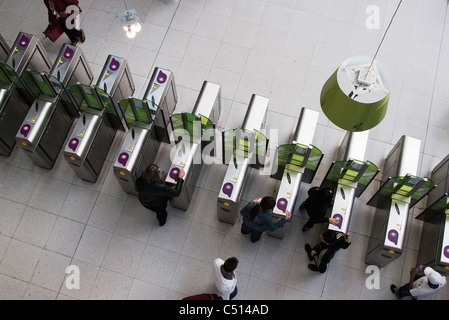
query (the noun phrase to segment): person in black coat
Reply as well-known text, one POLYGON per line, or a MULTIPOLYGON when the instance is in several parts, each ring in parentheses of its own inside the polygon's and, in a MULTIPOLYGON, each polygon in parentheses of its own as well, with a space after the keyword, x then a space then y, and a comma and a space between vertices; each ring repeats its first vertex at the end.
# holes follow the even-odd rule
POLYGON ((333 199, 334 192, 329 188, 323 188, 313 187, 308 190, 308 198, 301 204, 300 209, 306 209, 309 219, 307 223, 303 226, 302 231, 306 231, 310 229, 317 223, 322 223, 327 222, 337 226, 338 222, 336 219, 332 218, 325 217, 327 210, 331 207, 333 199))
POLYGON ((168 200, 179 195, 184 181, 183 178, 185 174, 184 170, 180 170, 177 182, 174 187, 170 184, 168 184, 160 178, 161 171, 156 164, 150 164, 146 169, 142 176, 136 179, 135 186, 138 193, 138 198, 141 204, 146 208, 155 212, 159 221, 160 226, 162 226, 166 223, 167 215, 167 211, 166 211, 168 200))
POLYGON ((305 250, 307 253, 309 260, 316 262, 313 264, 309 264, 308 267, 310 270, 315 271, 322 273, 326 272, 328 264, 334 256, 336 252, 342 249, 347 249, 351 243, 350 233, 346 234, 332 230, 327 230, 320 235, 321 242, 316 245, 312 248, 310 244, 306 243, 305 246, 305 250))

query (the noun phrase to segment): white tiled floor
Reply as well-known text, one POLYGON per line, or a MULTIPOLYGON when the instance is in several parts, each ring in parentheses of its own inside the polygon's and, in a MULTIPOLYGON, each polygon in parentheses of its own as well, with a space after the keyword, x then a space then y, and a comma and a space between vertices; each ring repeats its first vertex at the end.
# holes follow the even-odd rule
MULTIPOLYGON (((80 180, 61 156, 51 172, 36 166, 17 148, 9 158, 0 156, 0 299, 179 299, 188 295, 214 291, 211 262, 216 257, 238 256, 240 262, 237 272, 240 299, 394 299, 388 285, 407 282, 410 268, 416 264, 422 223, 412 219, 426 206, 423 202, 411 211, 405 250, 400 258, 381 270, 381 289, 367 290, 364 259, 374 210, 364 204, 379 187, 379 180, 375 181, 356 203, 350 227, 353 242, 349 249, 338 253, 324 275, 307 270, 308 261, 303 248, 305 242, 318 242, 319 227, 303 234, 304 213, 295 211, 289 234, 282 240, 265 235, 255 245, 240 233, 240 222, 233 226, 217 221, 216 200, 226 166, 217 164, 206 167, 201 175, 198 189, 188 211, 169 208, 168 223, 160 228, 153 214, 139 204, 136 197, 123 192, 112 172, 112 160, 120 142, 119 138, 110 153, 98 182, 94 184, 80 180), (68 265, 77 265, 81 272, 80 290, 68 290, 65 285, 65 270, 68 265)), ((342 61, 354 55, 373 55, 399 0, 126 0, 128 8, 136 8, 143 23, 143 30, 133 41, 126 38, 116 14, 126 10, 122 0, 81 0, 82 24, 88 38, 82 47, 97 76, 109 53, 128 59, 137 89, 134 97, 141 98, 155 66, 169 68, 174 72, 179 96, 178 111, 191 111, 204 79, 222 85, 223 111, 218 124, 220 129, 239 126, 252 93, 270 97, 268 128, 279 128, 279 143, 289 143, 302 106, 320 111, 319 98, 321 87, 342 61), (373 4, 380 9, 380 30, 368 30, 365 26, 367 7, 373 4)), ((384 158, 402 135, 409 135, 422 140, 418 176, 428 176, 433 167, 449 153, 448 111, 449 101, 449 32, 448 5, 446 0, 408 0, 403 3, 387 36, 378 57, 393 73, 393 83, 387 116, 380 125, 371 130, 366 158, 382 168, 384 158)), ((46 11, 41 1, 23 0, 0 0, 0 32, 11 45, 20 30, 40 37, 47 24, 46 11)), ((321 182, 345 134, 321 113, 313 143, 326 154, 313 185, 321 182)), ((277 183, 252 170, 244 199, 273 193, 277 183)), ((54 43, 43 40, 50 57, 54 59, 66 37, 54 43)), ((428 299, 449 299, 449 288, 439 294, 428 299)), ((303 200, 309 185, 302 184, 299 201, 303 200)))

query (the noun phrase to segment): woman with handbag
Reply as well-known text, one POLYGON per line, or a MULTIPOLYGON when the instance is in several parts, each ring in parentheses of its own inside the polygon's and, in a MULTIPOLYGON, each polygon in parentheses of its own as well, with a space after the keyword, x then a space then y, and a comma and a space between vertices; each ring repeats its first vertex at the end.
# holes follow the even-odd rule
MULTIPOLYGON (((78 5, 79 5, 79 0, 44 0, 44 3, 48 9, 49 25, 44 33, 48 36, 51 41, 56 41, 63 32, 68 36, 70 40, 72 45, 76 45, 78 41, 85 42, 85 35, 82 29, 77 29, 72 25, 67 25, 67 19, 71 16, 73 11, 70 10, 69 6, 74 6, 78 7, 79 13, 81 10, 78 5)), ((76 19, 80 19, 77 16, 76 19)))

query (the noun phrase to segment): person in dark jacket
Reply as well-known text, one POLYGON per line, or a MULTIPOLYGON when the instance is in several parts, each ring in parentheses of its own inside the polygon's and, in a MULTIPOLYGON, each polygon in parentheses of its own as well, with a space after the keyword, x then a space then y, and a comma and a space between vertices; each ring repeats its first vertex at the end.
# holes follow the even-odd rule
POLYGON ((310 244, 306 243, 305 246, 305 250, 307 254, 310 261, 314 260, 315 264, 309 264, 308 268, 313 271, 318 271, 321 273, 325 273, 327 269, 328 264, 334 256, 337 251, 341 249, 347 249, 351 243, 350 233, 346 234, 332 230, 327 230, 320 235, 321 242, 316 245, 312 248, 310 244))
POLYGON ((243 221, 241 229, 241 234, 247 234, 251 233, 251 241, 254 242, 258 241, 261 237, 264 231, 268 230, 273 231, 281 227, 283 227, 287 220, 291 218, 292 214, 287 211, 286 216, 280 219, 276 222, 273 222, 272 215, 272 211, 277 201, 272 197, 268 196, 263 198, 258 198, 248 203, 240 212, 243 217, 243 221))
POLYGON ((339 224, 338 223, 337 219, 325 217, 327 210, 331 207, 333 199, 334 192, 329 188, 323 188, 313 187, 308 190, 308 198, 301 204, 300 209, 306 209, 309 219, 307 223, 303 226, 302 231, 306 231, 310 229, 317 223, 322 223, 326 222, 335 225, 339 224))
POLYGON ((156 164, 150 164, 146 169, 144 175, 136 179, 135 186, 138 193, 138 198, 141 204, 146 208, 155 212, 159 221, 160 226, 162 226, 166 223, 167 215, 167 211, 166 211, 168 200, 179 195, 184 181, 183 178, 185 174, 184 170, 180 170, 176 184, 174 187, 161 179, 160 174, 161 172, 159 168, 156 164))
POLYGON ((74 6, 78 7, 80 1, 76 0, 44 0, 44 4, 46 5, 48 11, 49 25, 59 25, 69 38, 72 44, 73 45, 77 45, 78 41, 85 42, 85 35, 83 29, 77 29, 73 27, 67 26, 66 22, 69 17, 73 14, 66 9, 70 6, 74 6))

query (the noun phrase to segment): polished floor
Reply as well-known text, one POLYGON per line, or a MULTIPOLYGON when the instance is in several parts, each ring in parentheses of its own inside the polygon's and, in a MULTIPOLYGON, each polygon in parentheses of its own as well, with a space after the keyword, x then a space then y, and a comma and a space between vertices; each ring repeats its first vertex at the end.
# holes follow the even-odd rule
MULTIPOLYGON (((112 163, 123 136, 118 134, 98 181, 91 183, 80 180, 61 156, 52 170, 43 169, 33 164, 19 148, 9 157, 0 157, 0 299, 174 299, 205 292, 215 292, 212 276, 212 260, 236 255, 240 262, 237 271, 239 292, 236 299, 341 299, 358 300, 395 299, 388 288, 392 282, 397 285, 408 282, 410 268, 416 264, 422 226, 414 217, 425 208, 425 200, 410 211, 405 249, 400 258, 380 270, 380 289, 368 289, 365 257, 374 209, 365 204, 379 186, 381 174, 360 198, 356 200, 350 227, 352 245, 335 256, 325 274, 314 273, 307 268, 308 260, 303 248, 306 242, 316 243, 321 229, 317 227, 304 233, 300 230, 305 221, 305 214, 296 209, 288 234, 283 240, 264 235, 256 244, 240 233, 240 221, 235 225, 218 222, 216 214, 216 198, 227 167, 221 164, 208 165, 202 171, 194 197, 187 211, 171 208, 166 226, 159 227, 155 215, 141 206, 136 197, 125 193, 113 175, 112 163), (68 289, 70 269, 66 272, 67 266, 78 266, 80 273, 80 289, 68 289)), ((218 123, 218 129, 239 127, 253 93, 269 97, 268 129, 278 129, 279 144, 290 142, 302 107, 320 111, 319 96, 322 85, 345 58, 358 55, 373 56, 399 0, 126 0, 98 0, 80 0, 82 24, 87 41, 81 45, 96 76, 100 72, 108 54, 113 54, 127 59, 137 88, 134 97, 141 98, 155 67, 168 68, 174 72, 179 96, 177 111, 188 111, 192 109, 204 79, 221 84, 223 110, 218 123), (127 8, 136 8, 144 28, 134 40, 127 39, 117 16, 127 8), (373 29, 367 28, 366 20, 375 25, 373 29), (378 29, 371 17, 378 17, 378 29)), ((403 134, 422 140, 418 176, 428 176, 433 167, 449 153, 449 8, 446 0, 408 0, 403 1, 377 58, 388 66, 393 76, 390 102, 387 114, 381 124, 371 130, 365 160, 370 160, 382 168, 385 157, 403 134)), ((21 30, 43 38, 42 32, 47 25, 47 12, 41 0, 0 0, 0 32, 10 45, 21 30)), ((312 184, 302 184, 298 201, 302 201, 311 185, 319 185, 336 154, 346 132, 334 126, 321 111, 313 142, 326 155, 312 184)), ((251 168, 242 201, 275 193, 276 181, 251 168)), ((63 36, 55 43, 42 39, 52 61, 67 38, 63 36)), ((166 169, 170 145, 163 145, 158 155, 159 164, 166 169)), ((449 300, 449 287, 426 299, 449 300)))

